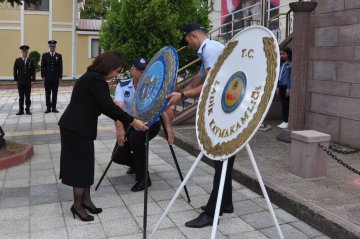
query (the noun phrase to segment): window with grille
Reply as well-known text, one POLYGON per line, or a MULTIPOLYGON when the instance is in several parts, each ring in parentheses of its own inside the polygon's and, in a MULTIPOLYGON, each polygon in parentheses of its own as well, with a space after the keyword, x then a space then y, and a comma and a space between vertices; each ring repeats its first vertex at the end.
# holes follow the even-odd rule
POLYGON ((25 4, 24 6, 25 10, 36 11, 49 11, 49 0, 39 0, 35 3, 34 3, 29 0, 25 0, 25 4))
POLYGON ((96 58, 101 52, 100 46, 99 43, 99 39, 93 38, 91 40, 91 58, 96 58))

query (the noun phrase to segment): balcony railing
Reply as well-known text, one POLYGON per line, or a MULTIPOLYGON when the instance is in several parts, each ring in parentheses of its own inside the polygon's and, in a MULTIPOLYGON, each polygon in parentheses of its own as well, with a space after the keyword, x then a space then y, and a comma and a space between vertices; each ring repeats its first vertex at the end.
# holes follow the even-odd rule
MULTIPOLYGON (((230 21, 214 28, 208 32, 208 38, 218 41, 225 44, 235 35, 245 27, 253 25, 259 25, 263 21, 260 19, 265 19, 263 25, 271 30, 277 38, 279 44, 291 34, 293 29, 293 15, 289 8, 289 4, 285 4, 274 8, 270 8, 270 1, 263 1, 247 7, 213 20, 213 22, 217 22, 224 18, 232 19, 230 21), (267 3, 267 7, 261 12, 250 15, 244 13, 247 11, 256 7, 261 10, 264 3, 267 3), (236 17, 240 12, 243 17, 238 20, 236 17), (235 26, 243 26, 240 28, 235 26)), ((191 80, 196 73, 190 74, 192 73, 188 69, 201 60, 199 58, 182 67, 178 70, 179 75, 184 75, 187 77, 178 77, 175 89, 180 92, 191 80), (187 75, 183 73, 187 71, 187 75)), ((196 107, 198 100, 196 99, 188 99, 181 105, 175 105, 174 107, 175 117, 179 116, 185 111, 188 113, 190 109, 196 107)), ((178 50, 179 55, 187 47, 183 47, 178 50)), ((194 116, 196 111, 193 110, 194 116)))

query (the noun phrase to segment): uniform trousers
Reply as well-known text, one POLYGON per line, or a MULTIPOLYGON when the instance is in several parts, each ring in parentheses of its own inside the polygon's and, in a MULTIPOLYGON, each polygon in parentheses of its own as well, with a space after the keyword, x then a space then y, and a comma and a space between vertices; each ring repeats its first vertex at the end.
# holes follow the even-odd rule
MULTIPOLYGON (((224 188, 220 210, 220 215, 222 215, 224 211, 224 208, 233 208, 232 197, 232 171, 234 163, 235 157, 236 156, 233 156, 228 159, 228 163, 226 171, 226 175, 224 184, 224 188)), ((213 182, 213 188, 206 206, 205 211, 208 215, 213 217, 215 213, 216 205, 221 176, 223 162, 221 161, 214 161, 215 165, 214 164, 215 172, 213 182)))
POLYGON ((19 111, 24 111, 24 100, 25 98, 26 111, 30 110, 31 102, 30 96, 31 94, 31 83, 18 83, 17 86, 18 86, 19 100, 19 111))
MULTIPOLYGON (((132 126, 127 133, 127 140, 123 146, 119 146, 116 140, 115 146, 113 150, 113 161, 116 163, 129 166, 134 168, 135 172, 136 180, 138 181, 144 179, 145 173, 145 161, 146 139, 146 133, 141 131, 137 131, 132 126)), ((160 122, 156 121, 149 129, 149 140, 155 137, 158 133, 160 129, 160 122)))
POLYGON ((45 86, 46 102, 47 109, 56 109, 57 99, 57 95, 58 91, 59 81, 53 81, 45 80, 44 85, 45 86), (50 97, 52 95, 51 99, 50 101, 50 97))

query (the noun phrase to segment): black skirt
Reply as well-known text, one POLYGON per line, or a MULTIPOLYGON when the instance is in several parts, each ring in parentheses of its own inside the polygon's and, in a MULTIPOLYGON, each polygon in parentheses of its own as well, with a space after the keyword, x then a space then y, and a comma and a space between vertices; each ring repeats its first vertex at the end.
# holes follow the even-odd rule
POLYGON ((88 139, 81 136, 72 131, 60 127, 61 141, 60 169, 60 178, 63 184, 70 186, 79 187, 90 187, 94 182, 94 166, 95 162, 94 151, 94 144, 93 140, 88 139))

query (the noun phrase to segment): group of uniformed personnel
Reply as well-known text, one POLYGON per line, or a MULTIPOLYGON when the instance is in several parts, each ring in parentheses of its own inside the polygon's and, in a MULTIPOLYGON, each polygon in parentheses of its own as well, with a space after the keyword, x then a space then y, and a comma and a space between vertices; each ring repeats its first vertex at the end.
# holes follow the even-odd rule
MULTIPOLYGON (((55 53, 56 45, 57 41, 53 40, 48 40, 49 48, 49 52, 42 53, 41 66, 41 77, 44 82, 45 91, 46 97, 46 106, 47 108, 45 112, 46 113, 52 112, 57 113, 59 112, 56 107, 57 101, 57 94, 59 82, 62 78, 63 67, 62 64, 62 55, 56 52, 55 53)), ((21 53, 21 57, 17 58, 14 63, 13 71, 14 79, 17 83, 18 90, 19 96, 19 110, 16 115, 20 115, 24 114, 24 100, 25 102, 25 113, 29 115, 33 115, 30 110, 31 102, 31 87, 32 83, 36 81, 36 68, 34 60, 28 57, 28 50, 31 48, 27 45, 20 46, 21 53)))

